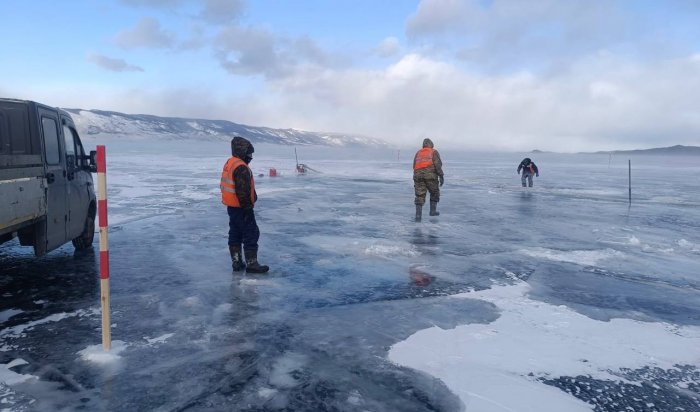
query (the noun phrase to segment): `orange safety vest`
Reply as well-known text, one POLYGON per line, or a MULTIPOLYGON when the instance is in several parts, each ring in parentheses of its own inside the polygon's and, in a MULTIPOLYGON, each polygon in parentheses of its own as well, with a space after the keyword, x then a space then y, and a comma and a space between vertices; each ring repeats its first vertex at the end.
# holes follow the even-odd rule
POLYGON ((222 197, 222 203, 228 206, 233 207, 240 208, 241 206, 237 196, 236 197, 235 183, 233 175, 234 170, 240 166, 244 166, 249 169, 251 180, 251 191, 250 195, 252 204, 255 204, 255 185, 252 171, 248 167, 244 161, 236 157, 231 157, 226 163, 222 172, 220 186, 222 197))
POLYGON ((423 148, 417 152, 414 164, 414 171, 416 170, 423 169, 428 167, 433 166, 433 156, 434 148, 423 148))

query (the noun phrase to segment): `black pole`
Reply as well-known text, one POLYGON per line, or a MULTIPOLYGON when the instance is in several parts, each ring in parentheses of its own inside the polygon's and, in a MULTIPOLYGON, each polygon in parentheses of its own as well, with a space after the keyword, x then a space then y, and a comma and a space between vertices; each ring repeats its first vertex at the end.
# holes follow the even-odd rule
POLYGON ((632 198, 631 183, 631 159, 628 159, 628 188, 629 204, 631 205, 632 198))
POLYGON ((295 147, 294 151, 295 149, 295 155, 296 163, 297 169, 299 165, 298 160, 297 151, 295 147))

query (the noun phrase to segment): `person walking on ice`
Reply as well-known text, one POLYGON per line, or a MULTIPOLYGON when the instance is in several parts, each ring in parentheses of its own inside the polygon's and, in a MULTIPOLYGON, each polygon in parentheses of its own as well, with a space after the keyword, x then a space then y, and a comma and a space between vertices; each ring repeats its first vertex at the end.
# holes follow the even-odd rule
POLYGON ((539 177, 539 172, 537 167, 535 163, 529 158, 524 158, 520 163, 517 168, 517 172, 519 175, 522 169, 521 179, 522 187, 533 187, 533 175, 539 177), (527 181, 527 186, 525 185, 527 181))
POLYGON ((438 216, 437 205, 440 199, 440 188, 444 183, 444 176, 442 168, 442 162, 438 151, 434 149, 434 144, 429 138, 423 139, 423 148, 417 152, 414 158, 413 166, 414 172, 413 176, 415 193, 415 202, 416 210, 415 221, 419 223, 422 219, 422 209, 425 202, 426 192, 430 192, 430 216, 438 216))
POLYGON ((253 173, 248 165, 252 160, 254 148, 250 141, 242 137, 236 136, 231 141, 232 155, 225 164, 222 172, 220 186, 222 197, 222 203, 227 206, 227 210, 229 217, 229 233, 228 242, 232 263, 233 272, 245 270, 249 273, 265 273, 269 270, 268 266, 259 264, 257 259, 258 247, 258 242, 260 234, 253 209, 257 198, 253 173), (242 256, 242 248, 245 255, 245 263, 242 256))

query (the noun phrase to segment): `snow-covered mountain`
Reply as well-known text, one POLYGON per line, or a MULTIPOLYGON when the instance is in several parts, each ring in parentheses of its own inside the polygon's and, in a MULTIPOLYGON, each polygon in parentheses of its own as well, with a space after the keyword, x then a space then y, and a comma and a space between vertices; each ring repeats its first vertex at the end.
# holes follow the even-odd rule
POLYGON ((80 134, 84 138, 104 136, 127 138, 178 140, 187 139, 228 140, 234 136, 239 135, 249 139, 255 143, 267 143, 289 145, 363 146, 386 146, 387 144, 381 140, 364 136, 335 133, 314 132, 291 129, 278 129, 244 125, 222 120, 211 120, 165 117, 149 115, 135 115, 109 111, 74 109, 64 109, 71 114, 80 134))

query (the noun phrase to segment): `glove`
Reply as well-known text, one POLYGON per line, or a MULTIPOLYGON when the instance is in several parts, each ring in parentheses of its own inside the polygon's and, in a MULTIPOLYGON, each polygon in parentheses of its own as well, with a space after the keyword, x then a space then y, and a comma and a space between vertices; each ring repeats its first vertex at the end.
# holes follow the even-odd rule
POLYGON ((539 177, 539 173, 536 173, 536 177, 539 177))
POLYGON ((444 183, 444 176, 439 176, 439 186, 442 187, 444 183))
POLYGON ((516 174, 518 174, 519 176, 520 172, 519 170, 518 170, 516 170, 516 174))

